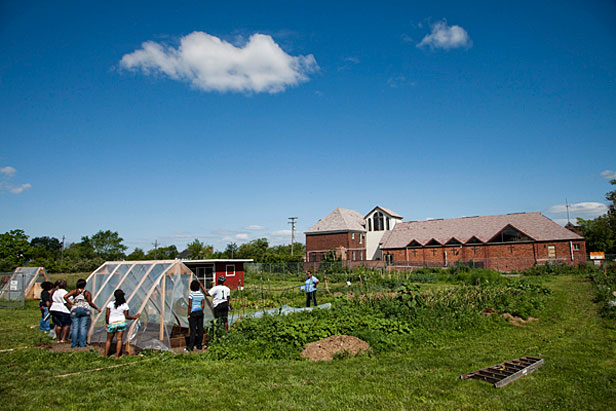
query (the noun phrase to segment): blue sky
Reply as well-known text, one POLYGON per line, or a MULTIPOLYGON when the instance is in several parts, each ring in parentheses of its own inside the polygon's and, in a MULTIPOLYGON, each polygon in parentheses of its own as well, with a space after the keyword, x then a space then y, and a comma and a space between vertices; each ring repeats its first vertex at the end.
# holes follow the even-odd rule
POLYGON ((21 228, 31 236, 49 235, 73 241, 104 228, 118 231, 129 247, 152 248, 152 242, 181 247, 196 237, 221 249, 230 241, 241 242, 266 236, 274 243, 290 242, 288 217, 297 216, 300 241, 304 231, 338 206, 365 212, 380 204, 410 220, 539 211, 562 223, 565 197, 572 206, 571 216, 593 217, 605 211, 604 195, 616 168, 616 5, 612 1, 517 2, 513 5, 496 2, 382 2, 372 6, 348 2, 232 2, 106 2, 10 2, 0 3, 0 232, 21 228))

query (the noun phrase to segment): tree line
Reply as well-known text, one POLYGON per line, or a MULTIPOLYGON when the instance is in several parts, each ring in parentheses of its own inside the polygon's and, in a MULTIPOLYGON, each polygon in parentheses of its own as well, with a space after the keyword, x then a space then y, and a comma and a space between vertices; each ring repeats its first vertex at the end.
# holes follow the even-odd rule
MULTIPOLYGON (((606 200, 610 201, 607 213, 594 219, 584 219, 578 218, 577 222, 581 229, 586 242, 588 252, 598 251, 602 251, 610 255, 616 255, 616 190, 608 192, 605 196, 606 200)), ((616 185, 616 179, 612 179, 610 182, 611 185, 616 185)))
POLYGON ((165 260, 178 258, 195 259, 228 258, 243 259, 252 259, 256 262, 263 263, 295 262, 302 261, 305 253, 305 245, 295 242, 291 255, 291 245, 281 245, 271 246, 266 238, 261 238, 239 245, 233 242, 228 244, 224 250, 216 251, 213 246, 204 243, 195 238, 181 253, 175 245, 153 248, 147 251, 136 247, 131 253, 125 254, 128 249, 119 233, 108 230, 101 230, 90 236, 83 236, 79 242, 72 243, 65 247, 58 238, 46 236, 30 238, 22 229, 15 229, 0 235, 0 272, 9 272, 20 266, 43 266, 49 272, 87 272, 92 271, 107 261, 129 260, 165 260))

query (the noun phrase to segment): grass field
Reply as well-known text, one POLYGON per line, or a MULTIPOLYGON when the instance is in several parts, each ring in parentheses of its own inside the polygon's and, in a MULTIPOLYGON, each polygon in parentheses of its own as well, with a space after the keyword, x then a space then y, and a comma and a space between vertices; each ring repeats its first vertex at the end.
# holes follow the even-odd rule
POLYGON ((594 285, 582 276, 555 276, 544 281, 553 292, 540 316, 540 321, 521 327, 506 324, 482 333, 470 329, 457 338, 419 347, 410 351, 367 355, 321 363, 298 360, 230 360, 216 361, 200 354, 180 355, 156 353, 138 357, 125 357, 118 361, 103 358, 93 352, 53 353, 35 346, 47 339, 35 328, 28 327, 38 323, 39 311, 31 303, 24 309, 0 311, 0 350, 16 349, 0 352, 0 398, 3 409, 61 408, 66 409, 213 409, 449 409, 613 409, 616 403, 616 330, 614 321, 600 318, 593 302, 594 285), (460 374, 525 355, 542 356, 546 364, 533 373, 499 390, 482 381, 458 379, 460 374), (129 365, 60 378, 57 375, 123 364, 129 365))

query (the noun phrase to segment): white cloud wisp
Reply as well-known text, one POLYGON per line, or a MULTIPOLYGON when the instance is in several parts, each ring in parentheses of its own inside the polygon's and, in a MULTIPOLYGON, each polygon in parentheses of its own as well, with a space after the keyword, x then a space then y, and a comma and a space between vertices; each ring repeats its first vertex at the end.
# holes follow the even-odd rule
POLYGON ((464 47, 469 48, 473 45, 470 37, 465 29, 457 25, 448 26, 445 20, 432 25, 432 29, 431 33, 426 35, 417 46, 418 48, 427 47, 431 49, 442 49, 446 50, 464 47))
MULTIPOLYGON (((608 211, 608 207, 605 204, 597 202, 580 202, 582 203, 569 204, 569 214, 571 218, 579 217, 586 218, 594 218, 604 214, 608 211)), ((546 213, 558 215, 567 215, 567 206, 563 204, 561 205, 555 205, 546 210, 546 213)))
POLYGON ((172 79, 187 81, 197 88, 205 91, 258 93, 262 92, 275 93, 283 91, 287 88, 308 81, 308 75, 319 68, 313 54, 292 56, 284 52, 271 36, 257 33, 252 35, 246 44, 239 47, 204 32, 196 31, 180 39, 178 49, 151 41, 144 42, 141 48, 123 56, 120 62, 120 67, 130 70, 141 70, 144 74, 161 73, 172 79))
POLYGON ((0 168, 0 177, 5 181, 0 181, 0 192, 5 191, 9 192, 13 194, 20 194, 28 190, 32 187, 31 184, 27 183, 16 186, 9 181, 16 175, 17 171, 14 167, 9 166, 5 166, 0 168))
POLYGON ((605 170, 601 172, 601 176, 609 180, 616 179, 616 172, 612 170, 605 170))

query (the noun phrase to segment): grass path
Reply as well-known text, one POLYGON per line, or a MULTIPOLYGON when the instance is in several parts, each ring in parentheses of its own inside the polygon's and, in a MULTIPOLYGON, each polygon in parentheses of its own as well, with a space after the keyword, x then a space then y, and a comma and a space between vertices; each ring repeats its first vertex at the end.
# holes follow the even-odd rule
MULTIPOLYGON (((437 347, 425 346, 410 352, 361 357, 324 363, 301 361, 211 361, 197 355, 176 356, 161 354, 148 357, 156 359, 144 363, 58 379, 55 375, 114 365, 113 360, 104 359, 94 353, 52 353, 38 349, 19 350, 0 354, 0 399, 5 409, 59 408, 118 409, 185 409, 189 407, 235 409, 483 409, 613 409, 616 402, 616 331, 613 324, 599 318, 592 300, 594 286, 580 277, 555 277, 547 284, 555 291, 539 322, 519 328, 507 324, 482 335, 470 330, 468 336, 437 347), (484 382, 458 379, 459 374, 525 355, 543 355, 545 366, 500 390, 484 382)), ((25 327, 36 322, 36 314, 25 310, 0 311, 0 329, 19 323, 21 328, 0 335, 0 349, 32 346, 39 338, 38 331, 25 327)), ((119 361, 134 362, 135 357, 119 361)))

